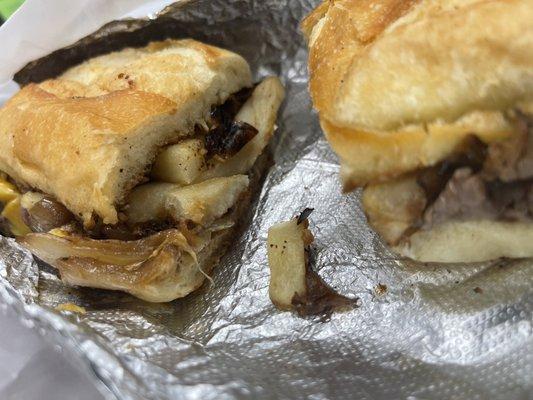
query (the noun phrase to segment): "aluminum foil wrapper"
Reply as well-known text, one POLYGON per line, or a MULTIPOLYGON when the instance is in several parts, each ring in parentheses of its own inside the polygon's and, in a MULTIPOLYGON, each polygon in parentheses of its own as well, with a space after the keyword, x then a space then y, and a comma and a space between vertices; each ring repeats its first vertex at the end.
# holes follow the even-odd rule
POLYGON ((447 398, 492 399, 533 398, 533 268, 531 261, 520 260, 461 265, 429 265, 396 258, 367 226, 357 193, 341 195, 338 162, 322 135, 307 92, 306 45, 297 28, 300 21, 318 2, 299 0, 188 1, 169 8, 157 19, 112 23, 88 39, 24 69, 17 77, 19 81, 37 80, 56 73, 82 54, 97 54, 128 43, 137 44, 163 36, 192 37, 238 51, 250 61, 257 78, 271 74, 281 75, 287 90, 287 100, 280 115, 277 137, 273 147, 275 166, 271 169, 247 219, 248 225, 214 273, 213 281, 186 298, 166 304, 148 304, 123 294, 63 286, 54 270, 34 262, 30 254, 5 237, 0 242, 0 299, 17 311, 21 318, 58 343, 92 378, 110 399, 185 399, 296 398, 331 399, 447 398), (314 207, 310 225, 315 234, 316 266, 321 276, 342 294, 359 298, 360 308, 334 315, 327 321, 300 318, 289 312, 277 312, 268 297, 269 272, 266 254, 266 233, 272 224, 292 217, 305 207, 314 207), (69 302, 85 307, 87 314, 62 314, 53 309, 59 304, 69 302))

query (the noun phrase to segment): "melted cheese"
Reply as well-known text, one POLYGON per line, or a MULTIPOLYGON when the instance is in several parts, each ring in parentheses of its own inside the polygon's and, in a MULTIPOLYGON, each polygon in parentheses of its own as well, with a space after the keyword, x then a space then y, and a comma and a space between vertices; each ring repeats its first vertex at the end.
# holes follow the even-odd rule
POLYGON ((53 228, 55 229, 51 229, 48 233, 59 237, 68 237, 70 233, 60 228, 53 228))
POLYGON ((72 303, 63 303, 58 305, 55 309, 59 311, 64 311, 76 313, 81 314, 85 314, 86 312, 85 308, 76 305, 72 303))
POLYGON ((3 210, 1 216, 7 219, 9 223, 12 234, 16 236, 20 236, 25 235, 31 232, 30 228, 23 221, 21 213, 20 196, 10 201, 5 205, 3 210))
POLYGON ((0 215, 8 221, 10 226, 11 231, 15 236, 19 236, 27 234, 31 232, 30 228, 25 224, 22 218, 20 200, 21 196, 14 185, 8 182, 4 177, 0 177, 0 202, 4 204, 4 207, 0 215))
POLYGON ((20 196, 19 192, 16 190, 15 186, 8 182, 4 179, 0 177, 0 202, 5 203, 3 204, 8 203, 13 200, 20 196))

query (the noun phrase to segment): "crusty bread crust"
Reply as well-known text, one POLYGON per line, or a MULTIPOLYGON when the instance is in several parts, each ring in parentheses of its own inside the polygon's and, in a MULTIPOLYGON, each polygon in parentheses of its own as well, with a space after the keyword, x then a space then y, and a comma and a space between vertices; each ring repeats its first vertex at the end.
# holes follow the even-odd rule
POLYGON ((408 123, 431 123, 437 119, 451 121, 476 110, 504 110, 512 108, 519 102, 533 99, 533 3, 529 0, 441 0, 437 1, 423 1, 390 26, 365 50, 365 55, 350 65, 345 81, 341 85, 331 116, 336 125, 350 127, 366 127, 374 129, 396 129, 408 123))
POLYGON ((367 47, 373 45, 375 40, 387 26, 411 9, 412 5, 420 0, 335 0, 326 1, 307 17, 302 24, 303 31, 308 33, 309 47, 310 88, 315 108, 322 114, 329 114, 329 109, 334 105, 338 92, 343 84, 353 62, 363 57, 367 47))
POLYGON ((88 227, 96 214, 108 225, 118 222, 116 207, 122 202, 129 190, 143 179, 161 146, 178 137, 191 134, 195 124, 205 121, 212 105, 221 103, 232 93, 251 84, 251 74, 247 62, 236 54, 191 40, 167 40, 139 49, 128 49, 98 57, 68 71, 60 78, 24 88, 0 110, 0 169, 19 182, 54 196, 80 218, 88 227))
MULTIPOLYGON (((315 29, 320 22, 328 11, 330 6, 330 0, 323 0, 323 2, 316 7, 301 23, 300 28, 308 41, 309 43, 313 40, 312 36, 315 29)), ((315 30, 318 32, 318 29, 315 30)))
POLYGON ((473 114, 486 114, 489 121, 495 118, 494 114, 515 108, 520 103, 532 102, 533 93, 533 4, 528 0, 334 0, 322 3, 303 23, 302 27, 309 40, 310 90, 324 130, 335 151, 339 153, 343 167, 343 178, 347 189, 376 180, 385 180, 423 166, 431 165, 447 157, 451 148, 467 134, 477 133, 486 141, 500 140, 510 133, 504 122, 496 124, 492 129, 489 123, 464 128, 464 120, 473 114))

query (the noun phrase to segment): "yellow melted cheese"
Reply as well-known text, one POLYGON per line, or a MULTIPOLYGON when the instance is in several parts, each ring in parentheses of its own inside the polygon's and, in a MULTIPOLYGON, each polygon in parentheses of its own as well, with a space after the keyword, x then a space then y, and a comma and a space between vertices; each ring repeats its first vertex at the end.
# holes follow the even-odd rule
POLYGON ((70 234, 66 231, 59 228, 53 228, 55 229, 51 229, 48 233, 54 235, 54 236, 63 237, 68 237, 69 235, 70 234))
POLYGON ((7 181, 4 177, 0 176, 0 202, 4 204, 4 207, 0 215, 6 219, 9 223, 11 231, 15 236, 21 236, 31 232, 30 228, 26 225, 22 219, 20 200, 21 194, 17 191, 16 187, 7 181))
POLYGON ((86 312, 85 308, 76 305, 72 303, 63 303, 54 308, 59 311, 66 311, 81 314, 85 314, 86 312))

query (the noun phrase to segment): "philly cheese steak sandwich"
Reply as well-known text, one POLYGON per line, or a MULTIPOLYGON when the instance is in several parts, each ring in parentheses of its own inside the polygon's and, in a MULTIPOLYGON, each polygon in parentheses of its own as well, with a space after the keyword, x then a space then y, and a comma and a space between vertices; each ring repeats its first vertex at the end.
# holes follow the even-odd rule
POLYGON ((136 49, 130 48, 94 58, 68 70, 58 78, 26 86, 0 109, 0 200, 3 204, 2 218, 4 227, 35 255, 59 270, 62 280, 68 284, 124 291, 147 301, 162 302, 182 297, 199 287, 233 239, 232 230, 247 207, 252 191, 257 191, 262 170, 266 165, 262 154, 274 131, 277 113, 285 92, 277 78, 270 77, 253 86, 249 64, 237 54, 192 40, 167 40, 136 49))
POLYGON ((362 204, 370 224, 395 251, 417 260, 440 262, 472 262, 504 257, 533 257, 533 2, 529 0, 331 0, 324 2, 307 17, 302 26, 309 43, 310 89, 325 135, 341 160, 341 177, 346 191, 363 186, 362 204))

